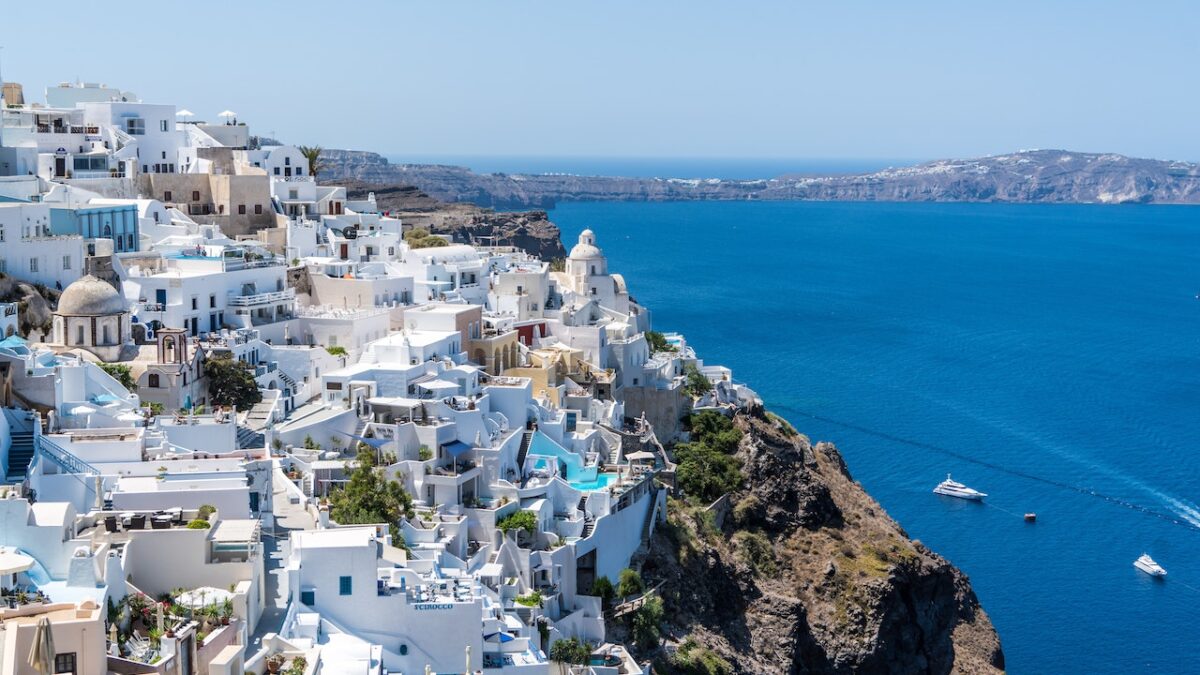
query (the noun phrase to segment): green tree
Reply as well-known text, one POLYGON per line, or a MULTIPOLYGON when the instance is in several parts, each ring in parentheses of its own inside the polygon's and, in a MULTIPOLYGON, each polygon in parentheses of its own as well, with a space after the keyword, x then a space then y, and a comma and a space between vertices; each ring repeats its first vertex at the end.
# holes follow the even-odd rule
POLYGON ((689 364, 685 370, 685 390, 693 396, 698 398, 711 391, 713 388, 711 381, 693 365, 689 364))
POLYGON ((136 387, 136 383, 133 378, 130 366, 118 363, 99 363, 98 366, 108 374, 118 381, 126 389, 131 392, 135 391, 136 387))
POLYGON ((633 569, 625 568, 619 574, 618 585, 616 591, 618 596, 623 598, 642 593, 644 590, 644 583, 639 573, 633 569))
POLYGON ((713 411, 705 411, 688 417, 688 425, 692 442, 699 442, 721 453, 730 454, 735 453, 743 434, 735 428, 732 421, 729 417, 713 411))
POLYGON ((319 146, 304 146, 302 145, 297 148, 306 159, 308 164, 309 175, 315 178, 321 169, 325 168, 325 163, 322 158, 323 148, 319 146))
POLYGON ((602 576, 594 580, 591 591, 591 595, 598 597, 602 600, 602 606, 606 608, 611 606, 612 602, 616 595, 616 591, 611 581, 606 576, 602 576))
POLYGON ((413 512, 412 498, 398 482, 385 476, 383 468, 376 466, 375 453, 369 450, 360 450, 356 456, 355 465, 350 471, 349 481, 329 495, 331 507, 330 517, 339 524, 362 524, 385 523, 389 525, 394 545, 403 547, 398 525, 401 516, 411 516, 413 512))
POLYGON ((325 348, 327 352, 331 355, 342 357, 347 356, 347 352, 345 348, 339 345, 335 345, 331 346, 326 346, 325 348))
POLYGON ((737 459, 730 455, 719 452, 702 443, 681 443, 676 445, 674 452, 677 464, 676 473, 677 484, 688 496, 709 504, 724 494, 740 487, 743 479, 737 459))
POLYGON ((253 369, 250 365, 227 356, 212 356, 205 361, 205 373, 208 378, 208 393, 212 405, 233 406, 243 411, 262 401, 262 395, 254 378, 253 369))
POLYGON ((664 614, 663 602, 657 597, 652 597, 647 599, 637 611, 633 613, 630 623, 631 634, 636 645, 643 650, 650 650, 657 646, 661 636, 661 624, 664 614))
POLYGON ((653 331, 646 331, 646 338, 652 353, 661 352, 676 352, 677 348, 668 342, 665 337, 661 332, 653 331))
POLYGON ((534 534, 537 529, 537 522, 536 517, 533 512, 525 510, 520 510, 505 517, 498 522, 496 526, 503 532, 507 534, 512 531, 523 530, 530 534, 534 534))
POLYGON ((571 636, 571 638, 557 640, 551 645, 549 656, 551 660, 559 664, 576 665, 587 665, 592 651, 592 646, 586 642, 571 636))

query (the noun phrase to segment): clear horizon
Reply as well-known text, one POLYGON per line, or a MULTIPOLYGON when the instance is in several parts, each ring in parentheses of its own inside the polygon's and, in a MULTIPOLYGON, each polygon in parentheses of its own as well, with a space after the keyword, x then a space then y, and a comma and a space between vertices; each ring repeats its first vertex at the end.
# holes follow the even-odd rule
MULTIPOLYGON (((999 7, 932 1, 904 4, 852 2, 831 6, 768 2, 732 7, 722 4, 650 5, 622 0, 600 6, 532 1, 517 6, 486 3, 360 3, 352 11, 333 15, 319 3, 212 3, 202 12, 191 5, 133 0, 122 5, 120 28, 135 37, 127 46, 92 50, 48 49, 39 31, 9 31, 0 42, 4 80, 22 83, 28 100, 43 101, 45 88, 62 81, 95 81, 133 91, 146 101, 172 103, 210 119, 228 107, 257 132, 293 143, 375 151, 388 156, 688 158, 862 160, 884 157, 943 158, 1004 154, 1024 148, 1056 148, 1170 160, 1200 160, 1200 142, 1187 115, 1200 97, 1187 83, 1200 51, 1200 5, 1166 2, 1149 11, 1114 2, 1007 3, 999 7)), ((5 7, 8 25, 39 25, 45 12, 35 4, 5 7)), ((95 4, 69 1, 57 5, 64 14, 95 11, 95 4)))

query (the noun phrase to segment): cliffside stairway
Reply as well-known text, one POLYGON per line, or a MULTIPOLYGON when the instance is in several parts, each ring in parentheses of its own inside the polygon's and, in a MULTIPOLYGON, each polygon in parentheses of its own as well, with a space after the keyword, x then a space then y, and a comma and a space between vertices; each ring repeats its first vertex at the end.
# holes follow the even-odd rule
POLYGON ((534 432, 529 430, 525 430, 518 452, 517 463, 519 471, 523 471, 527 454, 531 444, 534 432))
POLYGON ((10 482, 24 479, 35 452, 34 429, 34 420, 29 411, 4 409, 4 414, 10 430, 11 443, 5 468, 6 478, 10 482))

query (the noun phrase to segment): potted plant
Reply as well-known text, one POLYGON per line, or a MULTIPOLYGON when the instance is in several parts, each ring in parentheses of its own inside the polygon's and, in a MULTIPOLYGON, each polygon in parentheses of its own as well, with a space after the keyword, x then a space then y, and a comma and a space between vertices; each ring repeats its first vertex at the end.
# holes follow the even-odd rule
POLYGON ((152 647, 157 648, 160 646, 163 635, 163 632, 156 627, 152 627, 147 630, 147 632, 152 647))
POLYGON ((229 625, 231 619, 233 615, 234 606, 232 599, 227 598, 223 601, 220 612, 220 616, 222 625, 229 625))
POLYGON ((288 671, 289 675, 303 675, 307 664, 306 656, 300 655, 293 658, 288 671))
POLYGON ((279 673, 285 662, 285 658, 283 654, 279 653, 275 653, 266 658, 265 662, 268 672, 273 673, 279 673))

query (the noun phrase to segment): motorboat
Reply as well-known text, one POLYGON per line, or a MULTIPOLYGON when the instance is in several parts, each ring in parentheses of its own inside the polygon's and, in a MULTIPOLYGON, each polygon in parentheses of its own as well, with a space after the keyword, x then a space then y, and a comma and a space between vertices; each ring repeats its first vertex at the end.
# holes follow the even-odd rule
POLYGON ((1133 564, 1134 567, 1153 577, 1164 577, 1168 574, 1165 569, 1151 558, 1148 554, 1143 553, 1133 564))
POLYGON ((947 479, 936 486, 932 491, 936 494, 975 501, 981 501, 987 494, 973 489, 953 480, 950 474, 947 474, 947 479))

